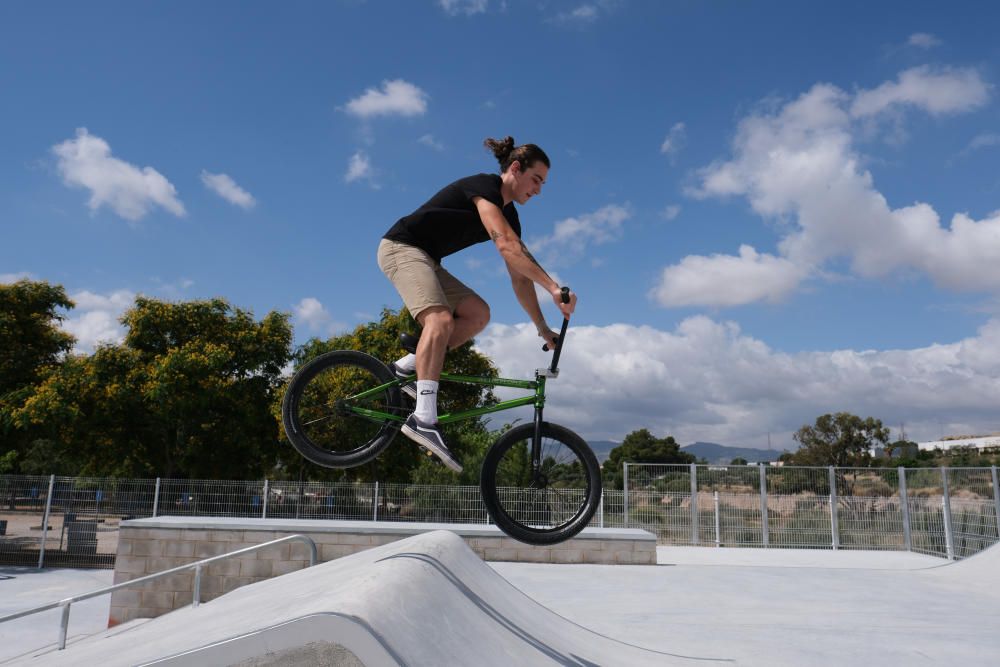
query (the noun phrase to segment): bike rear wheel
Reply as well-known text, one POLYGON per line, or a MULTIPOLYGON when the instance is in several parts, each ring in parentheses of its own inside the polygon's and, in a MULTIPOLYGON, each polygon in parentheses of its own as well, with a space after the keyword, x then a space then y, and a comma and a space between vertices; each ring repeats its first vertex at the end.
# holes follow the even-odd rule
POLYGON ((600 468, 592 451, 584 440, 568 429, 544 421, 541 425, 541 467, 537 473, 532 473, 531 450, 535 424, 524 424, 507 431, 489 450, 484 460, 481 477, 481 489, 483 500, 492 519, 505 533, 522 542, 538 545, 554 544, 569 539, 578 533, 588 524, 598 507, 601 495, 600 468))
POLYGON ((318 465, 333 468, 346 468, 361 465, 373 459, 388 446, 398 431, 401 422, 375 414, 363 415, 358 410, 397 415, 402 413, 400 393, 392 373, 382 362, 367 354, 355 351, 333 351, 315 358, 302 367, 290 381, 282 402, 282 418, 286 435, 294 447, 308 460, 318 465), (378 391, 372 391, 388 383, 388 386, 378 391))

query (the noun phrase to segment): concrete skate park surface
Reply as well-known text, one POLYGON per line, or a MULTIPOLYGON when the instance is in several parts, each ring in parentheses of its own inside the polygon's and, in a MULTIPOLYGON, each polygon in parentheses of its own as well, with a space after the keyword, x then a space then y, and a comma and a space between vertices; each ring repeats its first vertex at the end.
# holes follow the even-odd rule
POLYGON ((771 549, 659 548, 659 566, 484 563, 456 535, 438 530, 239 589, 199 607, 179 610, 147 622, 127 624, 73 643, 65 651, 23 656, 12 664, 41 665, 367 665, 769 665, 996 665, 1000 654, 1000 547, 954 564, 933 557, 897 552, 814 552, 771 549))

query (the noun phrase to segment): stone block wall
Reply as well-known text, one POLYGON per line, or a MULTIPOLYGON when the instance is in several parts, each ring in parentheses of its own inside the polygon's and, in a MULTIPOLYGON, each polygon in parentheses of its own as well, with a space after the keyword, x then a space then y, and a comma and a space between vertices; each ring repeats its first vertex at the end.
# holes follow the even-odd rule
MULTIPOLYGON (((114 584, 121 583, 294 534, 308 535, 317 545, 318 562, 325 562, 430 530, 444 529, 457 533, 485 561, 648 565, 656 563, 656 537, 643 530, 613 529, 587 529, 571 540, 547 547, 529 546, 506 536, 495 527, 478 525, 358 522, 342 521, 235 519, 207 517, 163 517, 122 522, 115 565, 114 584)), ((200 601, 204 603, 239 587, 307 567, 310 549, 305 543, 296 541, 277 545, 207 565, 202 572, 200 601)), ((152 618, 193 603, 194 569, 112 593, 109 627, 138 618, 152 618)))

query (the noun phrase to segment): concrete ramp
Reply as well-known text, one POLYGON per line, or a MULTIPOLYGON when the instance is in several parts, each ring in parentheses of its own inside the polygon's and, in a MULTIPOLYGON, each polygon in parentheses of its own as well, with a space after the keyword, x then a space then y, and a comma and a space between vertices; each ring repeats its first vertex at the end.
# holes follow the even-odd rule
POLYGON ((483 562, 458 536, 437 530, 239 589, 196 608, 184 608, 140 625, 115 628, 57 652, 29 659, 29 665, 151 665, 177 667, 192 665, 334 665, 375 667, 402 665, 564 665, 569 666, 618 665, 640 666, 734 664, 732 660, 668 654, 645 649, 599 635, 562 617, 530 599, 483 562))
POLYGON ((1000 585, 1000 544, 996 544, 984 550, 960 561, 950 562, 919 571, 930 579, 958 587, 969 587, 975 589, 989 589, 996 590, 1000 585))

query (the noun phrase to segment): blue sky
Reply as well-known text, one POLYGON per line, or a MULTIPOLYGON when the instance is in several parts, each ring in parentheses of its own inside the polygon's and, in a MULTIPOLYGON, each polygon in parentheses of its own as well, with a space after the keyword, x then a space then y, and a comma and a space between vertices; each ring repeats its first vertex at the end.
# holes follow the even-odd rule
MULTIPOLYGON (((917 438, 1000 431, 1000 157, 998 9, 990 3, 874 3, 417 0, 402 2, 343 0, 323 3, 190 2, 0 3, 0 226, 0 281, 29 277, 62 284, 78 304, 65 322, 83 352, 123 334, 116 319, 138 293, 172 300, 220 296, 261 316, 272 309, 293 313, 297 342, 346 330, 400 301, 375 264, 377 240, 392 223, 455 178, 496 168, 481 140, 507 135, 543 146, 554 162, 543 195, 520 209, 525 238, 547 269, 578 291, 580 304, 547 415, 593 439, 619 439, 638 426, 690 440, 793 448, 790 433, 824 412, 844 410, 877 417, 917 438)), ((545 363, 494 248, 485 244, 446 259, 444 264, 491 303, 494 323, 476 341, 512 377, 545 363)))

